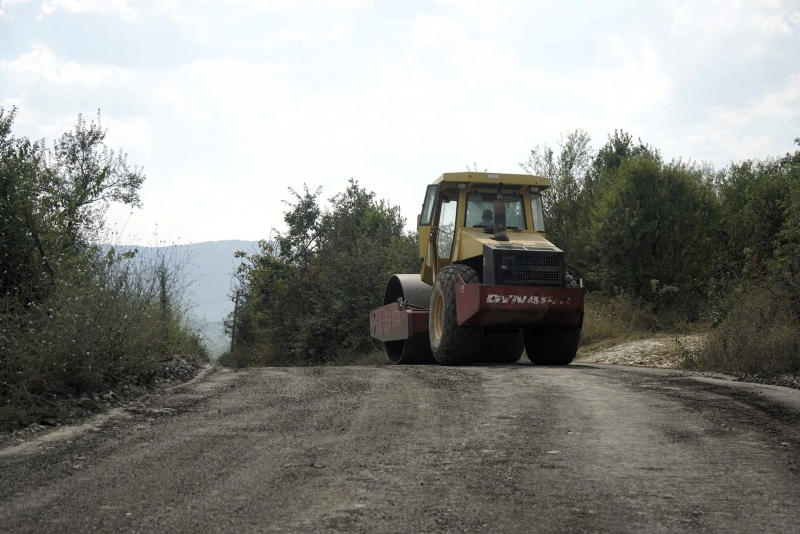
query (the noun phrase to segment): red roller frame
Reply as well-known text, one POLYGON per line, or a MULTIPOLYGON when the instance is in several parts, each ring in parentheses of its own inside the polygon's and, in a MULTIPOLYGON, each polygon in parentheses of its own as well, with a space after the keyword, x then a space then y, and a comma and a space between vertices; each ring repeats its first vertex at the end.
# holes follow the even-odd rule
POLYGON ((427 310, 411 310, 401 307, 399 303, 395 302, 372 311, 370 315, 370 328, 372 337, 384 342, 408 339, 413 336, 427 333, 429 328, 429 314, 427 310))
POLYGON ((577 288, 501 285, 467 284, 457 275, 456 280, 456 297, 457 319, 459 324, 526 327, 531 326, 558 326, 581 327, 583 322, 584 302, 584 289, 577 288))
MULTIPOLYGON (((465 283, 461 277, 457 275, 455 283, 456 307, 458 324, 519 327, 548 326, 582 327, 584 308, 584 290, 580 288, 469 284, 465 283)), ((398 303, 392 303, 372 311, 370 315, 370 329, 372 337, 385 342, 409 339, 413 336, 427 333, 429 329, 429 310, 411 310, 398 303)))

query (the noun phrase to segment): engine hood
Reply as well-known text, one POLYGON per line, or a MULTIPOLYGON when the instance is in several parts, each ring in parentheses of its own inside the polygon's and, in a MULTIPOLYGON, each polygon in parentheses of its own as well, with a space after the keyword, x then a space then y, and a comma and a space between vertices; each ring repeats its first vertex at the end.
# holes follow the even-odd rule
POLYGON ((471 258, 483 255, 483 248, 484 244, 500 244, 513 246, 517 245, 521 247, 540 247, 544 249, 551 248, 554 250, 558 250, 554 245, 537 232, 508 230, 507 234, 509 241, 497 241, 492 238, 494 234, 484 233, 482 229, 465 228, 461 228, 456 241, 458 248, 455 252, 454 261, 462 261, 471 258))

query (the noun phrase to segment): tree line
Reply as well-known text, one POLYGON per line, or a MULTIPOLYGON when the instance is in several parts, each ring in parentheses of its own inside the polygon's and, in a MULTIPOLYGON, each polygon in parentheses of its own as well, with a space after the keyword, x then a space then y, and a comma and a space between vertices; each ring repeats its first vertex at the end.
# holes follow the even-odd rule
POLYGON ((291 190, 292 200, 288 201, 284 219, 287 228, 286 232, 274 232, 272 238, 259 243, 258 250, 252 253, 238 252, 238 257, 246 257, 235 275, 240 298, 238 310, 225 321, 226 332, 233 337, 234 351, 222 357, 222 362, 234 365, 319 364, 351 361, 355 356, 382 349, 368 334, 368 312, 382 302, 386 280, 395 272, 413 272, 418 263, 416 233, 405 232, 406 221, 398 209, 365 189, 352 179, 345 191, 330 198, 327 209, 320 206, 321 189, 297 191, 291 190))
MULTIPOLYGON (((563 135, 556 147, 536 146, 520 166, 529 173, 550 178, 553 186, 544 194, 547 237, 566 252, 568 270, 583 281, 596 307, 620 298, 652 317, 646 328, 671 332, 689 324, 712 329, 705 351, 687 360, 687 365, 751 372, 767 369, 797 371, 800 353, 800 150, 782 156, 741 161, 716 171, 711 165, 681 159, 666 161, 658 149, 623 131, 615 131, 598 150, 592 149, 590 136, 581 129, 563 135)), ((329 363, 351 359, 353 354, 381 349, 368 335, 368 313, 381 304, 384 285, 390 274, 418 272, 416 234, 404 231, 405 220, 397 209, 351 180, 347 190, 330 198, 330 208, 320 207, 321 190, 293 192, 285 214, 286 232, 276 232, 248 256, 236 275, 243 300, 235 318, 230 316, 225 325, 237 348, 223 360, 237 365, 329 363)))
POLYGON ((674 327, 676 323, 705 323, 711 328, 705 348, 689 365, 743 372, 800 370, 800 150, 777 157, 745 160, 716 171, 711 165, 679 159, 666 162, 658 150, 624 132, 615 131, 598 151, 592 150, 588 133, 578 129, 562 137, 556 148, 535 147, 522 167, 529 172, 550 178, 554 184, 546 198, 547 237, 565 250, 568 267, 576 277, 583 278, 588 289, 607 298, 622 296, 653 312, 663 327, 674 327))

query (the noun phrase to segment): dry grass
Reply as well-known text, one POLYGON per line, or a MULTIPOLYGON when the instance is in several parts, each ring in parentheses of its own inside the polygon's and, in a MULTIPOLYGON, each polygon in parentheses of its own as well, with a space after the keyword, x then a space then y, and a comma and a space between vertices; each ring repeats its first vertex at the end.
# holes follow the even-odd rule
POLYGON ((697 369, 751 374, 794 373, 800 371, 800 325, 791 312, 790 304, 782 293, 756 287, 752 287, 746 291, 732 297, 726 317, 717 328, 713 329, 709 334, 706 346, 702 350, 686 353, 685 366, 697 369))
POLYGON ((221 355, 215 362, 219 365, 232 368, 259 367, 268 367, 286 365, 281 362, 277 356, 274 346, 268 343, 258 343, 242 347, 236 346, 233 351, 227 351, 221 355))
POLYGON ((339 365, 353 365, 357 366, 374 365, 389 365, 389 356, 386 355, 386 351, 375 351, 355 356, 351 361, 343 362, 339 365))
POLYGON ((183 288, 178 269, 164 261, 163 257, 148 258, 87 255, 82 258, 65 258, 48 294, 38 301, 24 302, 7 295, 0 299, 0 428, 14 428, 45 418, 71 417, 77 414, 63 400, 104 391, 120 379, 133 380, 146 376, 162 362, 180 353, 206 357, 204 347, 187 314, 188 306, 182 299, 183 288))
POLYGON ((650 337, 659 329, 659 320, 646 305, 621 295, 611 298, 606 297, 596 294, 587 294, 585 304, 585 312, 581 343, 582 347, 604 348, 625 341, 650 337))

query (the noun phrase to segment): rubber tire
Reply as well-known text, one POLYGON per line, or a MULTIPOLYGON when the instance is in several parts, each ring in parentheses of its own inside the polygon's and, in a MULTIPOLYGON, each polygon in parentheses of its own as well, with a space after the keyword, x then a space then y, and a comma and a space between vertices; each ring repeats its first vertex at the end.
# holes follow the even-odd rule
POLYGON ((437 363, 444 365, 469 365, 480 352, 481 348, 484 328, 482 326, 458 325, 456 312, 455 291, 455 278, 457 274, 467 283, 479 283, 480 280, 475 270, 465 265, 446 265, 438 274, 433 286, 429 311, 429 337, 432 354, 437 363), (437 307, 437 299, 441 299, 438 334, 435 313, 437 307))
POLYGON ((537 327, 524 329, 524 339, 527 355, 533 365, 568 365, 574 360, 580 343, 581 329, 572 327, 537 327))
POLYGON ((512 364, 518 362, 524 351, 524 340, 521 330, 515 334, 511 333, 506 333, 490 334, 485 332, 483 339, 482 350, 473 361, 475 363, 498 364, 512 364))

